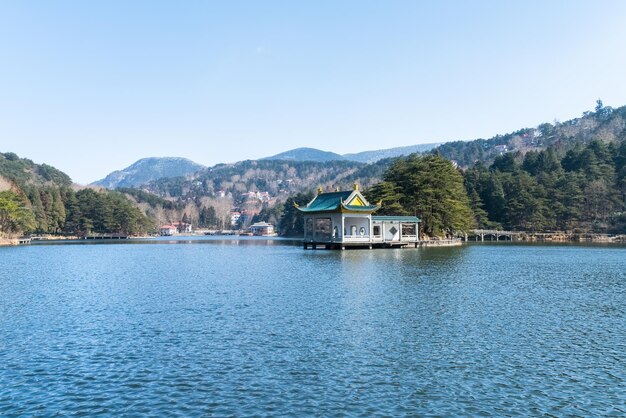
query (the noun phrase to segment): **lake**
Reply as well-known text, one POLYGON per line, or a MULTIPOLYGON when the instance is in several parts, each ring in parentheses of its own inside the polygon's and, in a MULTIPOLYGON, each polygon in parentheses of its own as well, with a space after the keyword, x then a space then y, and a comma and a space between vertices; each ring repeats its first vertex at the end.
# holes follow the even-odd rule
POLYGON ((112 243, 43 245, 0 248, 0 416, 98 415, 207 416, 371 416, 434 415, 439 416, 626 415, 626 247, 567 245, 472 244, 461 247, 393 250, 312 251, 283 240, 211 238, 112 243))

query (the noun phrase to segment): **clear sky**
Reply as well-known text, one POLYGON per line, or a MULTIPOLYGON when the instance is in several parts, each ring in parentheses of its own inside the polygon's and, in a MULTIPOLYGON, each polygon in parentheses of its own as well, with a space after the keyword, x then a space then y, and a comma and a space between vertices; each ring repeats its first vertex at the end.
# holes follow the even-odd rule
POLYGON ((81 183, 91 182, 146 156, 183 156, 205 165, 267 156, 293 148, 306 146, 343 153, 450 140, 484 138, 556 119, 567 120, 593 108, 597 98, 614 107, 626 105, 626 1, 318 1, 63 1, 0 1, 0 150, 56 166, 81 183))

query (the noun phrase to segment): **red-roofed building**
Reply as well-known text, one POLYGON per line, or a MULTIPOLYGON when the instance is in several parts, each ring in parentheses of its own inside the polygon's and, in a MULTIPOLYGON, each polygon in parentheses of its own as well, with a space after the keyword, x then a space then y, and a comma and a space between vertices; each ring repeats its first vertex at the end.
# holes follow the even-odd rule
POLYGON ((160 227, 160 235, 163 236, 171 236, 177 233, 177 230, 176 226, 170 225, 164 225, 160 227))

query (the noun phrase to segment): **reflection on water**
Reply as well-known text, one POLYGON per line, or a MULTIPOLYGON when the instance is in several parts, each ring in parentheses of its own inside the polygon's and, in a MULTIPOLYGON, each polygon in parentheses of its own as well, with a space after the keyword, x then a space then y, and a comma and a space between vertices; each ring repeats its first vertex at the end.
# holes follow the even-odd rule
POLYGON ((120 239, 104 239, 72 240, 50 240, 32 241, 32 245, 84 245, 145 244, 201 244, 224 245, 259 245, 263 246, 280 245, 301 245, 301 239, 294 239, 267 237, 241 236, 170 236, 168 237, 156 237, 142 238, 120 239))
POLYGON ((109 245, 38 245, 0 250, 0 415, 102 414, 107 415, 354 415, 584 415, 626 415, 626 268, 625 247, 479 245, 450 248, 339 251, 303 250, 298 242, 275 239, 204 237, 150 240, 109 245))

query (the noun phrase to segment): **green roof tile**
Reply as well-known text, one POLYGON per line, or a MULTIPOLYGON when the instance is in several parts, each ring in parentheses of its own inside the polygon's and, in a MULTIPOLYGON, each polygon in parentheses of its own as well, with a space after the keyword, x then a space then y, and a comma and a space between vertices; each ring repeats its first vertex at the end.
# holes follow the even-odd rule
POLYGON ((341 192, 337 192, 323 193, 318 195, 310 202, 308 206, 303 208, 299 208, 300 211, 307 212, 330 211, 337 210, 342 201, 348 198, 352 193, 351 191, 345 191, 341 192))
MULTIPOLYGON (((305 212, 309 213, 314 212, 339 212, 342 208, 349 211, 370 213, 380 208, 376 205, 371 205, 363 206, 346 204, 349 198, 353 195, 354 191, 342 191, 338 192, 322 193, 316 196, 306 207, 298 208, 301 212, 305 212)), ((363 202, 367 203, 364 197, 357 191, 358 194, 363 202)))

